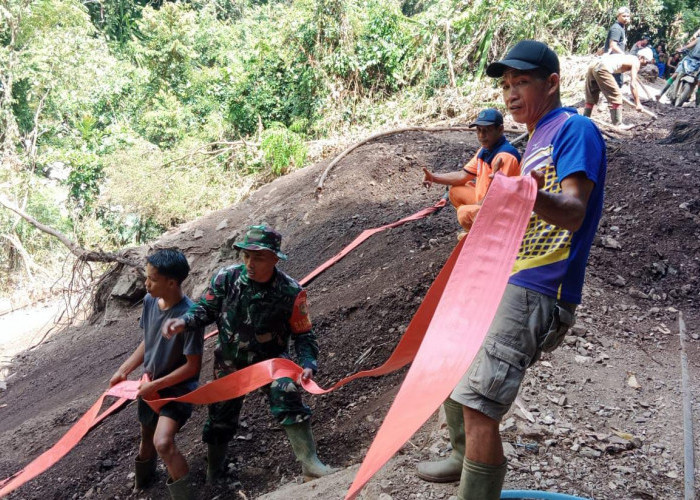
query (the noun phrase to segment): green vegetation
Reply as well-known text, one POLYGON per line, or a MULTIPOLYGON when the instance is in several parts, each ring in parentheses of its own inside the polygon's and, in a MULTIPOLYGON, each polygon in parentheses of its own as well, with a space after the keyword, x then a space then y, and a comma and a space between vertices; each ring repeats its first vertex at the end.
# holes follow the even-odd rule
MULTIPOLYGON (((167 228, 238 200, 251 186, 305 165, 308 141, 333 137, 356 127, 375 128, 397 117, 407 120, 441 106, 451 89, 463 96, 477 91, 486 63, 498 57, 519 39, 536 38, 552 44, 560 53, 591 53, 602 44, 619 1, 477 0, 194 0, 174 2, 159 0, 0 0, 0 156, 0 195, 44 223, 62 231, 85 247, 109 250, 150 240, 167 228)), ((34 276, 37 269, 54 269, 61 261, 58 244, 3 208, 0 212, 0 290, 9 290, 18 279, 34 276)), ((637 20, 632 32, 648 32, 675 43, 700 27, 700 10, 692 0, 634 0, 630 5, 637 20)))

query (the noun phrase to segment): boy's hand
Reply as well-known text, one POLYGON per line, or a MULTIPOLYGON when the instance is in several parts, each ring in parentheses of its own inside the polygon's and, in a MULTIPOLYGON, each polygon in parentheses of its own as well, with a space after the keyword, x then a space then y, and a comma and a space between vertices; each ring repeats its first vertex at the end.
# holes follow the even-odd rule
POLYGON ((185 321, 180 318, 172 318, 165 321, 162 326, 161 333, 166 339, 170 339, 174 335, 181 333, 185 330, 185 321))
POLYGON ((422 169, 424 173, 424 178, 422 183, 424 187, 429 188, 430 188, 434 180, 432 173, 425 167, 422 168, 422 169))
POLYGON ((149 381, 144 381, 139 385, 139 389, 137 395, 148 400, 147 396, 154 394, 157 390, 155 382, 149 381))
POLYGON ((121 372, 122 371, 117 371, 111 378, 109 382, 109 386, 110 388, 116 385, 121 382, 127 380, 127 375, 121 372))

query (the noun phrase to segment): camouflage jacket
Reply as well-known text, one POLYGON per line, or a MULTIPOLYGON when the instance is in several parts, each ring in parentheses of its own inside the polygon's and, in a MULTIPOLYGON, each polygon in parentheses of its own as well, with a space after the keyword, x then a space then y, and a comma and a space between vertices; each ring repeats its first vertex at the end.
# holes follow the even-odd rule
POLYGON ((316 373, 317 365, 318 345, 307 310, 306 291, 293 279, 277 269, 270 282, 263 284, 250 280, 243 264, 222 268, 212 279, 208 288, 183 317, 188 328, 204 326, 216 321, 219 330, 218 339, 225 359, 232 361, 238 369, 258 362, 276 357, 289 358, 289 342, 292 337, 299 362, 303 368, 312 368, 316 373))

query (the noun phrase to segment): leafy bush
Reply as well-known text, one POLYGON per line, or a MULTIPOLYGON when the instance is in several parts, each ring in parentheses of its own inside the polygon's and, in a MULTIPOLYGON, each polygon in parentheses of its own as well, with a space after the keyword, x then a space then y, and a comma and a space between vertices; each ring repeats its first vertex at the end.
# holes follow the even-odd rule
POLYGON ((261 148, 263 152, 265 164, 270 168, 273 174, 277 175, 281 175, 289 171, 303 166, 307 153, 307 149, 300 135, 297 134, 288 129, 281 124, 276 124, 271 128, 266 130, 262 133, 261 140, 261 148))
POLYGON ((155 144, 164 147, 171 147, 185 137, 187 129, 186 125, 192 120, 188 109, 181 105, 175 96, 171 93, 163 90, 152 100, 150 109, 146 110, 138 121, 139 129, 143 134, 146 139, 155 144))
POLYGON ((264 125, 277 122, 289 125, 299 119, 309 119, 314 115, 318 102, 318 87, 320 83, 314 70, 297 58, 287 62, 270 47, 260 45, 257 53, 246 60, 245 65, 248 69, 248 73, 234 87, 231 93, 228 117, 237 132, 243 135, 253 134, 257 130, 259 119, 264 125))

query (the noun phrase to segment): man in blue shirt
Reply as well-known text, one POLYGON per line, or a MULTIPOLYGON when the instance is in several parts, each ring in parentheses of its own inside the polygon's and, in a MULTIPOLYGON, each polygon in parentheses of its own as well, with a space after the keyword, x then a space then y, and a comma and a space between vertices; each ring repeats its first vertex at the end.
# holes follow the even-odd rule
MULTIPOLYGON (((599 131, 588 118, 578 115, 575 109, 562 107, 560 96, 560 69, 557 55, 543 43, 525 39, 513 47, 504 59, 488 66, 487 74, 500 80, 506 107, 516 122, 526 124, 530 138, 521 163, 521 175, 532 175, 537 181, 539 189, 532 214, 508 284, 486 338, 474 361, 445 404, 451 439, 465 441, 452 443, 464 451, 458 498, 462 500, 499 500, 507 467, 498 424, 514 401, 527 368, 537 361, 543 351, 548 352, 558 347, 574 320, 575 307, 579 303, 588 256, 602 211, 606 165, 605 144, 599 131)), ((433 464, 445 482, 448 471, 454 478, 455 457, 433 464)))

